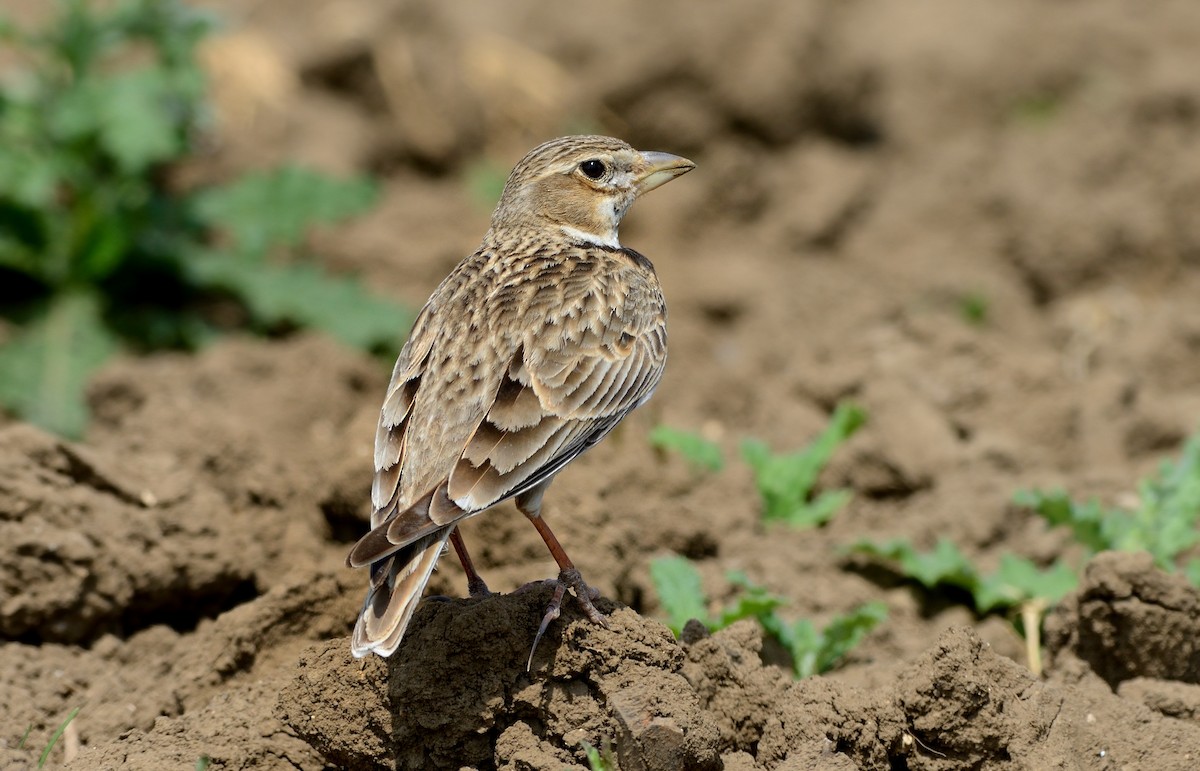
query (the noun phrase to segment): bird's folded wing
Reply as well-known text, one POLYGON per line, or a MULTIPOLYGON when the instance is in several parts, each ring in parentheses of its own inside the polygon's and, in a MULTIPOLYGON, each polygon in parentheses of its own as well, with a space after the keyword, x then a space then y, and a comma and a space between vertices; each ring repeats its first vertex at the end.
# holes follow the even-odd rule
POLYGON ((398 357, 380 415, 376 431, 374 454, 375 475, 372 486, 373 512, 371 522, 373 529, 378 527, 396 514, 396 497, 405 449, 408 424, 414 402, 428 363, 429 355, 436 338, 436 331, 430 321, 431 314, 427 306, 416 319, 408 341, 398 357))
MULTIPOLYGON (((656 317, 623 321, 614 314, 604 314, 576 325, 576 332, 564 336, 557 346, 542 340, 528 340, 513 360, 498 389, 495 400, 470 439, 448 479, 446 495, 461 511, 474 512, 539 485, 606 434, 630 411, 648 398, 660 380, 666 356, 665 325, 660 312, 656 317)), ((454 515, 435 506, 430 511, 432 521, 444 523, 454 515)))
POLYGON ((542 484, 614 428, 626 414, 648 398, 660 380, 666 357, 665 315, 660 303, 645 303, 643 312, 625 316, 604 305, 591 305, 586 313, 567 310, 558 323, 530 334, 511 359, 490 402, 445 481, 400 511, 396 498, 411 411, 431 347, 421 333, 420 319, 395 371, 384 405, 376 439, 372 531, 357 544, 351 555, 352 564, 365 564, 389 555, 448 524, 542 484))

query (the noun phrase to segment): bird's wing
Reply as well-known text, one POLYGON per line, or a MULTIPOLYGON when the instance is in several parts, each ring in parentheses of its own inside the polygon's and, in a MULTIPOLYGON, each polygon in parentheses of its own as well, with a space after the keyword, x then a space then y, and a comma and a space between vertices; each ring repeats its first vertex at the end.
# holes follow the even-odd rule
POLYGON ((466 513, 478 511, 541 484, 610 431, 623 417, 649 397, 660 380, 666 357, 665 306, 655 284, 640 282, 611 292, 595 286, 563 304, 545 323, 530 330, 500 382, 496 395, 447 479, 444 495, 435 495, 428 514, 434 523, 444 524, 466 513))
POLYGON ((389 387, 376 439, 373 528, 353 549, 347 562, 358 567, 382 559, 455 521, 542 484, 614 428, 623 417, 649 397, 660 380, 666 357, 666 311, 653 276, 616 290, 592 283, 566 289, 535 324, 528 324, 514 354, 468 430, 466 440, 448 475, 420 496, 400 507, 397 493, 412 407, 434 343, 419 319, 389 387))
POLYGON ((409 420, 417 392, 420 387, 437 334, 436 326, 430 321, 433 314, 428 304, 414 322, 413 329, 396 362, 381 411, 375 437, 374 460, 375 475, 372 486, 372 501, 374 510, 371 520, 372 527, 378 527, 396 513, 398 485, 403 464, 409 420))

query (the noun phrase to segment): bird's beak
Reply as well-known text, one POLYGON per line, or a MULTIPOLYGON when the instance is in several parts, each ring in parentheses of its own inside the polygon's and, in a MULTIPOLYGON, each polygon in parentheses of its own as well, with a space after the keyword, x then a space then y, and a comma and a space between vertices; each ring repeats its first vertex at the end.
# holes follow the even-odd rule
POLYGON ((645 166, 636 179, 636 188, 639 196, 644 194, 695 168, 695 164, 686 158, 663 152, 641 152, 645 166))

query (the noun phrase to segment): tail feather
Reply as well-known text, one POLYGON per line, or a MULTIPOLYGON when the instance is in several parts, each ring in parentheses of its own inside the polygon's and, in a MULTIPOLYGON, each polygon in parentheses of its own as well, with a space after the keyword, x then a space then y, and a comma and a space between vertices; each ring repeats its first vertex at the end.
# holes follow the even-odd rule
POLYGON ((453 529, 449 526, 413 542, 373 566, 371 586, 353 632, 351 647, 354 657, 361 658, 372 652, 385 657, 390 656, 397 649, 440 555, 453 529))

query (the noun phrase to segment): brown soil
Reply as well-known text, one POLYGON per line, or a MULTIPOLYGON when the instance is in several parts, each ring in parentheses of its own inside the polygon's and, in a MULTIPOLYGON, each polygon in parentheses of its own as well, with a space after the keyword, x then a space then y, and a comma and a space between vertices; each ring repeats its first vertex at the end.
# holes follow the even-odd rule
MULTIPOLYGON (((26 727, 37 752, 72 708, 82 708, 50 762, 77 768, 189 769, 204 755, 214 769, 347 767, 555 769, 586 766, 582 743, 611 744, 622 769, 1200 769, 1200 594, 1136 555, 1103 555, 1089 564, 1082 587, 1047 619, 1048 674, 1039 680, 1025 669, 1021 642, 1006 619, 973 615, 838 552, 855 538, 905 536, 923 547, 948 536, 986 567, 1010 550, 1041 561, 1078 556, 1067 537, 1009 503, 1014 490, 1047 485, 1118 501, 1195 427, 1200 416, 1200 88, 1200 7, 1190 0, 1145 5, 937 0, 928 3, 758 0, 700 8, 687 2, 577 4, 296 0, 288 3, 218 3, 230 24, 207 50, 221 109, 216 154, 193 172, 200 179, 285 160, 382 175, 384 199, 373 215, 314 240, 333 266, 362 274, 376 290, 416 306, 484 231, 489 208, 466 182, 482 157, 502 169, 543 138, 592 127, 693 158, 697 171, 637 205, 621 236, 656 262, 671 308, 671 365, 655 400, 562 475, 548 497, 548 518, 588 579, 603 591, 611 629, 590 626, 569 606, 525 665, 547 590, 510 591, 554 572, 534 529, 507 505, 464 527, 496 597, 425 602, 392 660, 352 661, 346 640, 366 578, 341 562, 366 520, 371 441, 387 366, 315 336, 225 342, 197 356, 163 355, 114 363, 91 388, 95 422, 84 443, 67 443, 11 420, 0 429, 0 768, 34 768, 36 751, 15 749, 26 727), (733 568, 791 600, 787 614, 821 621, 875 597, 887 601, 890 616, 836 672, 794 683, 747 622, 710 636, 692 627, 678 643, 661 624, 647 563, 672 550, 697 560, 714 602, 725 601, 733 568), (802 532, 762 525, 750 476, 740 463, 708 476, 650 450, 645 433, 660 421, 715 437, 732 457, 746 435, 788 450, 809 440, 848 395, 870 416, 821 481, 854 489, 854 501, 826 527, 802 532), (968 323, 960 307, 970 295, 987 299, 984 323, 968 323)), ((462 571, 447 559, 428 593, 462 596, 462 571)))

